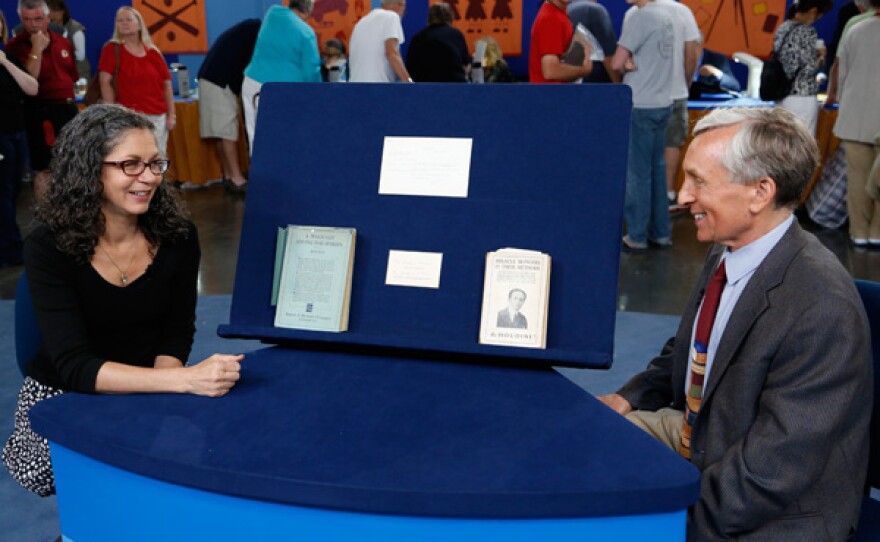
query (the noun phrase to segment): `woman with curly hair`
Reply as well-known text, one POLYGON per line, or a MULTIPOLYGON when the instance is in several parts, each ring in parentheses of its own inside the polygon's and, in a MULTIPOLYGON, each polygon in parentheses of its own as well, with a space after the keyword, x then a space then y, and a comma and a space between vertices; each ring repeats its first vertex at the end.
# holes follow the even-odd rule
POLYGON ((25 241, 24 256, 34 309, 44 341, 27 368, 28 374, 20 391, 14 431, 4 447, 2 458, 13 477, 26 488, 43 496, 55 492, 47 441, 31 431, 28 416, 31 407, 39 401, 65 392, 102 393, 173 392, 217 397, 226 394, 238 380, 242 356, 216 354, 195 365, 185 366, 195 331, 196 284, 200 255, 196 228, 186 218, 174 191, 162 177, 169 164, 158 151, 152 123, 144 116, 117 105, 96 105, 85 110, 63 129, 56 145, 47 192, 36 208, 37 227, 25 241))

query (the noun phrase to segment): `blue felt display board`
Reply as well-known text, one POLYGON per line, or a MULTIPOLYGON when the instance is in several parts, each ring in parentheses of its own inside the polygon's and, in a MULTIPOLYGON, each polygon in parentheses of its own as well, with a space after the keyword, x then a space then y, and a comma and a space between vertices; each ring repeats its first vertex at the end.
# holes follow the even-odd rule
POLYGON ((229 324, 220 326, 220 335, 263 339, 268 342, 330 347, 361 346, 458 354, 456 360, 478 356, 600 368, 611 366, 631 100, 629 88, 623 85, 490 85, 266 84, 262 90, 248 194, 229 324), (326 333, 275 328, 270 300, 277 228, 290 224, 353 227, 358 229, 348 332, 326 333), (546 350, 480 345, 478 339, 486 252, 505 247, 531 249, 551 254, 552 266, 546 350), (473 138, 468 198, 451 198, 379 195, 378 188, 384 137, 389 136, 473 138), (439 252, 444 256, 439 290, 384 285, 388 250, 439 252))

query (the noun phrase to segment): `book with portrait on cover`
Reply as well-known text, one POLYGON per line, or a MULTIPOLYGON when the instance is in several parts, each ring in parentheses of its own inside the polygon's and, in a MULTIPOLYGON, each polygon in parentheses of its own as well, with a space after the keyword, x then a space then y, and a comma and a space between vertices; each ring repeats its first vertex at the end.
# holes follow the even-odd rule
POLYGON ((274 323, 276 327, 320 331, 341 332, 347 330, 356 234, 356 229, 310 226, 290 225, 285 228, 279 228, 277 249, 284 251, 276 254, 277 289, 273 286, 273 302, 277 292, 276 314, 274 323))
POLYGON ((549 289, 551 258, 548 254, 530 250, 506 248, 487 253, 480 327, 479 342, 485 344, 545 349, 549 298, 549 289))

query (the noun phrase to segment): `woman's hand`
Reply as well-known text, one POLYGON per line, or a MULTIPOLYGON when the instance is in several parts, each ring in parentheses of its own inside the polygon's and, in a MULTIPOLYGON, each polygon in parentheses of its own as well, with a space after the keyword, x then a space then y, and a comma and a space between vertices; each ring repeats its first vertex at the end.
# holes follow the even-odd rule
POLYGON ((196 365, 184 368, 184 377, 189 393, 211 397, 219 397, 228 393, 240 378, 240 363, 243 359, 244 355, 236 355, 214 354, 196 365))

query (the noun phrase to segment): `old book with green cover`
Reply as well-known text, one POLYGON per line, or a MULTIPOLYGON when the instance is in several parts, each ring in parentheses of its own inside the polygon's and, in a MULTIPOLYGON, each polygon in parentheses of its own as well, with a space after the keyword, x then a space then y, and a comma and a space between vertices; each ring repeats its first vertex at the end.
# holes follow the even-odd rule
POLYGON ((280 261, 275 322, 276 327, 307 330, 339 332, 348 330, 348 322, 356 232, 354 228, 342 228, 290 225, 279 230, 279 249, 283 248, 280 261))

